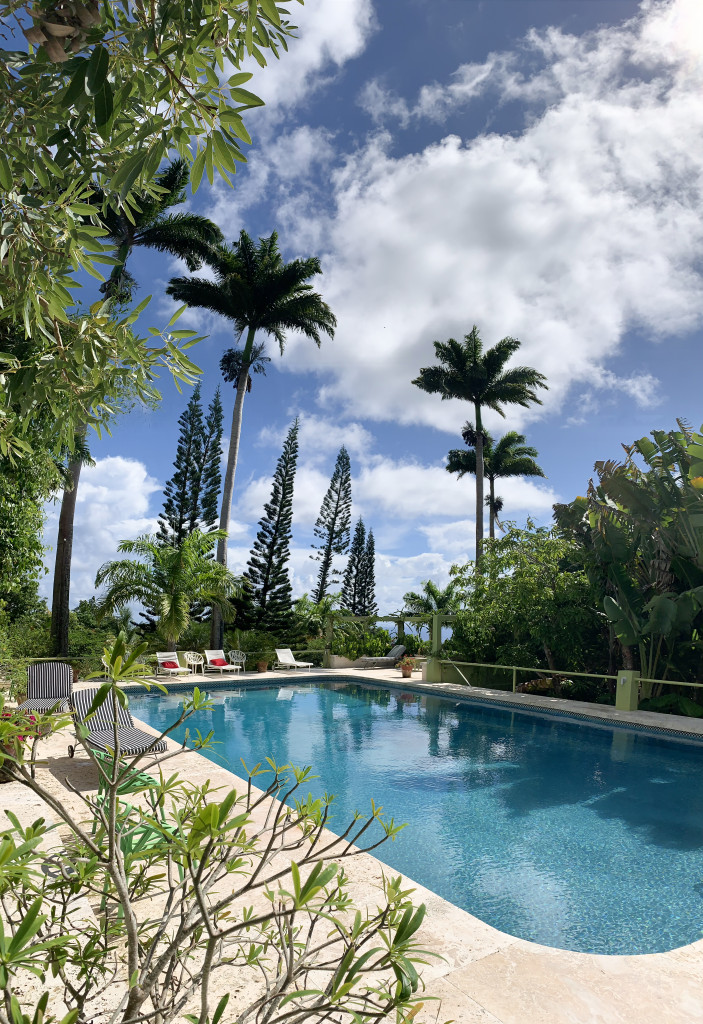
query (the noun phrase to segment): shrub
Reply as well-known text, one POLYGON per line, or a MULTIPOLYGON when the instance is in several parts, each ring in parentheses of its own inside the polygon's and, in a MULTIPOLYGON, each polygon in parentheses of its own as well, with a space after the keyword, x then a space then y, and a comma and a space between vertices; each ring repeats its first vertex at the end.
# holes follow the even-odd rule
MULTIPOLYGON (((157 755, 157 776, 140 774, 144 755, 120 757, 111 765, 96 759, 80 726, 78 742, 101 780, 101 794, 73 791, 83 806, 79 815, 41 786, 20 757, 5 756, 15 779, 45 801, 70 835, 67 852, 43 840, 55 828, 40 818, 27 828, 10 814, 11 827, 2 834, 0 882, 5 938, 0 956, 7 1005, 18 1000, 11 1020, 31 1020, 28 980, 52 978, 53 999, 69 1008, 68 1024, 79 1020, 133 1024, 146 1020, 208 1022, 220 1019, 231 997, 228 993, 214 1007, 210 983, 223 968, 237 973, 231 991, 246 992, 246 1004, 233 1007, 238 1022, 339 1021, 367 1024, 383 1019, 414 1019, 421 985, 415 966, 427 961, 415 938, 426 910, 415 906, 399 878, 384 876, 376 907, 356 910, 344 864, 360 850, 371 851, 400 830, 373 805, 369 817, 357 815, 340 840, 325 831, 331 799, 304 796, 310 770, 273 764, 253 769, 241 791, 216 792, 208 782, 198 786, 160 768, 175 752, 157 755), (89 898, 95 916, 84 913, 89 898)), ((141 678, 136 659, 144 645, 129 653, 120 637, 109 652, 109 679, 94 702, 116 709, 125 700, 121 685, 141 678)), ((211 704, 197 689, 182 703, 179 716, 168 732, 211 704)), ((0 736, 6 750, 13 750, 12 719, 0 720, 0 736)), ((43 1019, 49 996, 45 991, 35 1005, 35 1020, 43 1019)), ((213 738, 197 736, 195 749, 206 749, 213 738)))
POLYGON ((335 625, 330 653, 348 658, 353 661, 360 657, 365 656, 379 657, 385 655, 394 643, 394 639, 388 630, 374 627, 370 628, 363 623, 353 622, 346 622, 335 625))

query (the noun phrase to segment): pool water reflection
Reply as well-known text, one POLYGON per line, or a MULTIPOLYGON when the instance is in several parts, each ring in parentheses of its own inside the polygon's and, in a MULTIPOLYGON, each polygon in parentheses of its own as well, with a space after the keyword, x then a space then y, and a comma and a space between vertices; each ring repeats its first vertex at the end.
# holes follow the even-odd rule
MULTIPOLYGON (((396 840, 377 851, 381 859, 465 910, 505 932, 556 947, 595 953, 653 953, 677 947, 703 937, 703 744, 597 725, 563 716, 556 717, 351 683, 306 683, 302 685, 213 692, 214 708, 191 719, 190 730, 213 731, 220 744, 211 758, 241 775, 241 758, 250 766, 270 755, 280 764, 311 765, 318 777, 306 790, 335 793, 331 828, 341 830, 355 810, 367 811, 371 797, 397 822, 409 822, 396 840)), ((180 697, 131 697, 132 713, 160 729, 172 723, 180 697)))

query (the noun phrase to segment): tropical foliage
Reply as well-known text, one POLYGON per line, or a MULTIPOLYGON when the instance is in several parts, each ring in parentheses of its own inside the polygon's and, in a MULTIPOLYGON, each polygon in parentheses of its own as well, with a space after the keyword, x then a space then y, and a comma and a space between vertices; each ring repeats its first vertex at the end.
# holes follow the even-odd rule
POLYGON ((483 524, 484 492, 483 488, 485 435, 481 411, 489 409, 505 417, 504 405, 517 405, 527 407, 533 403, 541 404, 537 389, 546 387, 546 377, 529 366, 506 366, 521 345, 517 339, 506 337, 485 352, 476 324, 461 343, 452 338, 445 342, 434 341, 434 348, 438 364, 422 368, 413 383, 424 391, 440 395, 442 400, 457 399, 471 403, 474 407, 475 421, 476 494, 476 563, 480 562, 484 532, 483 524))
POLYGON ((242 144, 251 142, 241 115, 262 102, 244 87, 252 74, 239 70, 247 56, 264 65, 268 54, 278 55, 293 30, 284 7, 271 0, 192 3, 174 0, 164 18, 161 7, 109 0, 99 5, 88 2, 67 7, 45 0, 29 10, 24 0, 5 0, 0 6, 3 23, 20 21, 28 47, 0 51, 0 132, 5 143, 0 161, 0 260, 4 263, 0 292, 3 324, 22 324, 30 343, 18 354, 2 343, 4 384, 0 394, 0 436, 12 455, 28 450, 24 433, 40 409, 49 408, 55 419, 54 443, 72 446, 74 436, 86 423, 103 424, 111 418, 113 398, 127 377, 137 391, 147 386, 158 366, 186 378, 193 368, 180 346, 181 341, 162 334, 161 341, 136 339, 130 330, 139 311, 115 320, 101 303, 71 320, 77 271, 84 270, 101 280, 100 268, 115 266, 104 218, 109 208, 114 216, 134 217, 145 193, 157 202, 162 194, 155 180, 161 164, 173 151, 192 168, 192 186, 195 191, 204 173, 230 175, 243 158, 242 144), (105 198, 101 210, 94 204, 96 184, 105 198))
POLYGON ((164 545, 155 538, 147 536, 119 542, 118 551, 135 555, 137 559, 113 560, 102 565, 96 576, 96 587, 107 586, 100 602, 101 612, 109 614, 131 602, 139 602, 158 611, 158 628, 169 649, 174 649, 176 643, 191 621, 191 608, 194 601, 218 607, 225 620, 233 617, 232 599, 239 593, 239 582, 231 572, 208 556, 219 539, 219 530, 208 533, 195 530, 178 545, 164 545))
POLYGON ((479 571, 474 563, 453 567, 451 572, 456 595, 464 605, 453 625, 453 634, 447 646, 453 654, 471 662, 530 666, 577 671, 608 671, 608 632, 605 616, 598 606, 598 596, 579 560, 579 553, 574 543, 548 528, 537 528, 530 522, 525 530, 510 525, 504 537, 487 544, 479 571))
POLYGON ((108 197, 100 186, 95 186, 91 202, 100 212, 100 220, 107 233, 102 240, 115 246, 115 263, 109 278, 100 286, 100 290, 116 303, 126 304, 132 300, 136 281, 125 265, 134 247, 149 248, 182 259, 190 271, 199 269, 213 246, 224 241, 220 228, 206 217, 191 213, 167 214, 167 210, 185 202, 190 175, 189 165, 183 158, 172 161, 155 176, 152 191, 135 196, 134 208, 128 217, 124 210, 115 210, 108 201, 108 197))
POLYGON ((698 680, 703 674, 703 436, 680 422, 678 430, 667 432, 659 430, 624 447, 625 460, 596 463, 597 483, 591 482, 586 496, 556 507, 556 518, 560 528, 577 546, 579 560, 597 592, 604 611, 621 646, 626 664, 638 667, 644 677, 698 680))

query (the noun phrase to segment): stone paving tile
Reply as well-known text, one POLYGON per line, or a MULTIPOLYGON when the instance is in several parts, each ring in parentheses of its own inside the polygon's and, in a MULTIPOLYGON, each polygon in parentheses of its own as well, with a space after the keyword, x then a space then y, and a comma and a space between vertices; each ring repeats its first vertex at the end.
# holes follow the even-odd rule
POLYGON ((687 970, 682 970, 665 955, 636 957, 594 956, 551 949, 520 941, 507 948, 451 973, 446 979, 468 997, 487 1009, 505 1024, 694 1024, 703 1020, 701 979, 687 970))

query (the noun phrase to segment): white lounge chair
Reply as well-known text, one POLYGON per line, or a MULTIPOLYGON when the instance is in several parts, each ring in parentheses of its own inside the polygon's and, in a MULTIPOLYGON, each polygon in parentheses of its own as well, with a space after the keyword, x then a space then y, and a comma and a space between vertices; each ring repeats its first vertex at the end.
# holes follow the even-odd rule
POLYGON ((291 669, 304 668, 311 669, 313 663, 300 662, 295 659, 291 649, 276 649, 275 652, 278 660, 273 667, 274 669, 291 669))
POLYGON ((177 653, 172 651, 170 652, 156 652, 157 666, 157 675, 161 673, 168 675, 188 674, 190 670, 180 664, 177 653))
POLYGON ((205 650, 204 652, 206 663, 204 667, 205 671, 219 671, 221 675, 225 672, 230 672, 235 673, 241 671, 241 663, 231 664, 226 657, 223 650, 205 650))

